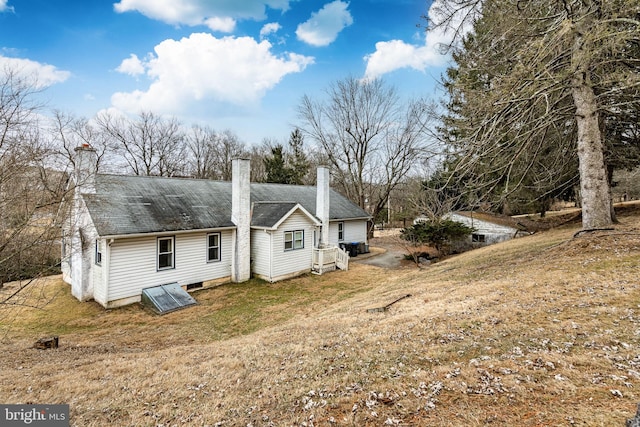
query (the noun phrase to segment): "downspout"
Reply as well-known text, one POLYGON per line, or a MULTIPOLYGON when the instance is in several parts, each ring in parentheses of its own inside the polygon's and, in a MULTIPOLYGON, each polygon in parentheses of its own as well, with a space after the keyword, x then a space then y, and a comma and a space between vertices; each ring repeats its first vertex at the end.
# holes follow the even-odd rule
POLYGON ((106 241, 104 258, 103 262, 104 274, 103 280, 105 281, 104 286, 106 295, 105 296, 105 303, 107 303, 111 300, 109 299, 110 285, 110 265, 111 251, 111 247, 114 242, 114 239, 108 239, 106 241))

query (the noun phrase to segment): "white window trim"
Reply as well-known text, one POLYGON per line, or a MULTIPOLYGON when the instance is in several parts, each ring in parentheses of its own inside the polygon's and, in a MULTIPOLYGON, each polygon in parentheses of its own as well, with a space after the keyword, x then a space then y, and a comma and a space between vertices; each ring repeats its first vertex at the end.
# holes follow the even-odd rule
POLYGON ((157 249, 156 253, 157 269, 159 271, 175 269, 175 236, 170 236, 166 237, 157 237, 157 249), (171 254, 171 266, 160 267, 160 256, 165 254, 171 254), (162 253, 160 251, 160 241, 171 240, 171 251, 162 253))
POLYGON ((344 240, 344 222, 339 222, 337 223, 338 229, 338 240, 339 242, 343 242, 344 240))
POLYGON ((284 251, 290 251, 295 250, 304 249, 304 230, 294 230, 290 231, 284 231, 284 251), (287 242, 291 242, 291 248, 287 248, 287 242), (288 241, 287 236, 290 235, 290 239, 288 241), (299 242, 299 246, 296 246, 296 242, 299 242), (299 239, 295 237, 300 236, 299 239))
POLYGON ((206 257, 207 263, 214 262, 220 262, 221 260, 221 233, 208 233, 206 239, 206 257), (217 248, 217 252, 218 256, 216 259, 210 259, 209 254, 210 256, 210 249, 213 248, 217 248), (217 236, 217 246, 210 246, 210 237, 212 237, 213 236, 217 236))

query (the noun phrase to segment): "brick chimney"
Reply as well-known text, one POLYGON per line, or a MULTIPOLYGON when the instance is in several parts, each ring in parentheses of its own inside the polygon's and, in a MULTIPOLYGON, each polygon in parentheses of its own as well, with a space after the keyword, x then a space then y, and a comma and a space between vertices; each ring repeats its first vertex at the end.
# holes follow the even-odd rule
POLYGON ((247 159, 233 159, 232 164, 232 222, 236 225, 236 229, 234 233, 231 278, 232 282, 243 282, 250 279, 251 270, 250 259, 251 254, 250 247, 250 223, 251 219, 250 200, 250 161, 247 159))

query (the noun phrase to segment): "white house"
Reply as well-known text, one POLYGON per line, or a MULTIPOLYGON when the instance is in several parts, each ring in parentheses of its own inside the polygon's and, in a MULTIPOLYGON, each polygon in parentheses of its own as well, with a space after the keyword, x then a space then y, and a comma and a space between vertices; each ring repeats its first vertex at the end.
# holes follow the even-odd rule
POLYGON ((467 225, 475 230, 468 239, 473 246, 481 246, 488 245, 508 240, 530 234, 526 229, 524 225, 518 223, 518 221, 510 217, 490 214, 482 212, 462 211, 457 211, 445 215, 449 219, 467 225))
POLYGON ((275 184, 250 183, 249 160, 234 159, 232 182, 160 177, 105 175, 96 173, 97 156, 90 146, 77 147, 74 200, 64 229, 62 263, 63 279, 71 285, 72 294, 80 300, 94 300, 108 308, 140 301, 142 289, 174 282, 188 290, 227 281, 244 282, 253 275, 272 282, 312 271, 326 271, 327 260, 335 263, 340 254, 337 245, 342 242, 367 242, 367 221, 371 218, 365 211, 329 187, 329 170, 319 167, 317 187, 275 184))

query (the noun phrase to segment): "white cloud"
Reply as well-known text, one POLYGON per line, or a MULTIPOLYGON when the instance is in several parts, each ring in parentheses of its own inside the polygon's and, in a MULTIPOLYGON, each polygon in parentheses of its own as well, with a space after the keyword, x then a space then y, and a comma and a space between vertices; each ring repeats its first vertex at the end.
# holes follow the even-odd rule
POLYGON ((144 110, 150 110, 174 114, 189 108, 190 104, 202 100, 222 101, 238 105, 249 105, 255 103, 287 74, 300 72, 313 62, 313 58, 291 53, 284 58, 275 56, 271 53, 271 44, 265 40, 259 43, 248 37, 231 37, 217 38, 205 33, 193 33, 190 37, 179 40, 165 40, 155 47, 155 55, 151 55, 143 63, 147 76, 153 80, 147 91, 120 92, 113 94, 111 101, 114 106, 125 111, 134 113, 144 110))
MULTIPOLYGON (((377 43, 375 52, 364 57, 367 64, 364 78, 375 78, 402 68, 411 68, 422 71, 431 66, 440 66, 446 63, 448 57, 441 53, 441 48, 452 43, 454 35, 453 31, 446 31, 446 28, 439 28, 427 32, 424 41, 424 45, 406 43, 401 40, 382 41, 377 43)), ((457 14, 452 23, 453 27, 461 26, 461 35, 465 34, 472 29, 467 22, 462 22, 463 17, 468 17, 469 11, 457 14)), ((443 0, 433 2, 429 10, 429 20, 438 23, 440 19, 438 6, 443 0)))
POLYGON ((116 71, 133 76, 141 75, 145 72, 145 68, 143 63, 135 54, 131 54, 129 58, 123 60, 120 65, 116 69, 116 71))
POLYGON ((28 79, 32 79, 34 86, 39 89, 45 88, 54 84, 63 82, 68 79, 71 75, 70 71, 58 70, 55 66, 41 63, 27 59, 7 57, 0 55, 0 73, 4 72, 7 70, 17 73, 18 76, 28 79))
POLYGON ((265 38, 269 35, 273 33, 275 33, 281 29, 281 25, 277 23, 273 22, 275 23, 268 23, 263 26, 260 31, 260 39, 264 39, 265 38))
POLYGON ((419 71, 424 71, 427 67, 443 65, 447 59, 443 55, 439 53, 437 46, 431 45, 427 42, 424 46, 418 46, 406 43, 400 40, 392 40, 387 42, 380 42, 376 43, 376 51, 364 58, 367 63, 365 74, 365 78, 374 78, 379 77, 387 73, 403 68, 412 68, 419 71))
POLYGON ((313 13, 309 20, 299 25, 295 33, 299 39, 309 44, 316 46, 327 46, 335 40, 340 31, 353 23, 353 19, 350 13, 347 9, 350 4, 339 0, 327 4, 317 12, 313 13))
POLYGON ((204 25, 215 31, 230 32, 235 28, 236 20, 250 19, 259 21, 266 18, 265 7, 284 11, 288 10, 290 1, 298 0, 251 0, 239 1, 235 0, 223 1, 199 0, 121 0, 114 4, 115 11, 120 13, 136 11, 150 18, 174 25, 186 25, 193 26, 204 25))
POLYGON ((13 12, 14 10, 14 8, 13 7, 8 5, 8 0, 0 0, 0 12, 10 11, 13 12))
POLYGON ((210 18, 207 18, 204 22, 207 27, 214 31, 218 31, 227 33, 231 33, 235 29, 236 23, 234 19, 227 17, 214 17, 210 18))

